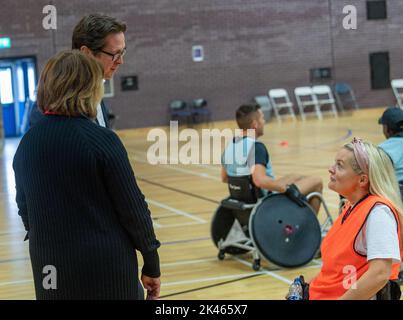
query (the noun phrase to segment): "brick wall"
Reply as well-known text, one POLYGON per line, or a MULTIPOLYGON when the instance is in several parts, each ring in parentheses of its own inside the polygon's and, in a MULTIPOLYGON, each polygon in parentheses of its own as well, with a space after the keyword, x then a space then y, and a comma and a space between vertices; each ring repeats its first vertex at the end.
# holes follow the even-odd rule
POLYGON ((309 72, 310 68, 334 66, 336 80, 348 82, 353 85, 360 104, 366 107, 380 106, 395 103, 391 90, 370 90, 369 52, 390 51, 391 78, 403 77, 403 41, 400 41, 402 27, 403 1, 388 0, 388 20, 367 21, 365 1, 361 0, 245 0, 72 0, 17 0, 2 4, 0 12, 0 34, 12 37, 12 49, 0 50, 0 57, 36 55, 39 70, 46 60, 56 51, 70 47, 72 29, 82 15, 92 12, 99 12, 112 15, 127 22, 128 28, 126 35, 128 52, 124 64, 115 76, 115 97, 105 99, 113 111, 120 116, 116 128, 129 128, 168 124, 168 103, 174 99, 206 98, 213 113, 213 120, 232 119, 236 108, 242 103, 249 101, 255 96, 265 94, 269 88, 284 87, 291 93, 296 86, 309 85, 309 72), (58 18, 56 31, 47 31, 42 28, 42 7, 51 2, 57 7, 58 18), (354 4, 358 10, 358 30, 343 30, 342 23, 344 16, 341 9, 348 4, 354 4), (139 91, 120 91, 120 77, 126 75, 138 75, 139 91), (192 45, 203 45, 206 59, 202 62, 193 62, 191 58, 192 45))

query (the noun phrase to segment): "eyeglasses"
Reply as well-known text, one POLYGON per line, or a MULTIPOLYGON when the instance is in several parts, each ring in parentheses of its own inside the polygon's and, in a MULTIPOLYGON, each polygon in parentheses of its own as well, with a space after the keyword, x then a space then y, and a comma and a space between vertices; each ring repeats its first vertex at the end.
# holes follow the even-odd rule
POLYGON ((126 48, 124 48, 121 52, 114 54, 107 52, 103 50, 99 50, 99 51, 112 57, 112 61, 115 62, 117 61, 126 54, 126 48))

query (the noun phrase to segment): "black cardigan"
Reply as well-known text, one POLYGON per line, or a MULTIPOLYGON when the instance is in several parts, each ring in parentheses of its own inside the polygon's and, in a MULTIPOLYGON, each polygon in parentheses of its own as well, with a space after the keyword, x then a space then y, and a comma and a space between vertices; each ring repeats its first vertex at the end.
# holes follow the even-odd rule
MULTIPOLYGON (((29 126, 32 127, 36 125, 44 116, 42 112, 38 109, 37 102, 34 102, 29 113, 29 126)), ((100 103, 101 107, 102 113, 104 119, 105 125, 106 128, 110 128, 109 116, 110 114, 109 109, 105 103, 102 99, 100 103)), ((97 121, 95 118, 95 122, 97 123, 97 121)))
POLYGON ((149 210, 143 195, 138 187, 125 149, 119 138, 113 131, 101 127, 84 117, 72 118, 56 115, 47 115, 26 133, 22 139, 15 155, 13 166, 15 172, 18 209, 26 230, 29 231, 29 245, 37 298, 76 298, 137 298, 137 261, 135 249, 142 253, 144 262, 143 274, 152 277, 160 277, 159 262, 157 248, 161 245, 155 236, 149 210), (47 265, 53 265, 57 268, 58 290, 45 290, 42 285, 44 276, 43 269, 47 265))

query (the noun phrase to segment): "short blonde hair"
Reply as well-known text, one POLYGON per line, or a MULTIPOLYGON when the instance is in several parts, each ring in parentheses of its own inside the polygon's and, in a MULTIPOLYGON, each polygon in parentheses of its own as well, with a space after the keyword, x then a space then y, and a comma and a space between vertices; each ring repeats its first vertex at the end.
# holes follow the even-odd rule
POLYGON ((97 106, 103 95, 103 67, 98 61, 84 54, 77 50, 66 50, 57 54, 47 62, 41 74, 38 85, 37 102, 39 108, 44 114, 46 111, 69 116, 75 116, 84 115, 92 119, 96 117, 97 113, 97 106))

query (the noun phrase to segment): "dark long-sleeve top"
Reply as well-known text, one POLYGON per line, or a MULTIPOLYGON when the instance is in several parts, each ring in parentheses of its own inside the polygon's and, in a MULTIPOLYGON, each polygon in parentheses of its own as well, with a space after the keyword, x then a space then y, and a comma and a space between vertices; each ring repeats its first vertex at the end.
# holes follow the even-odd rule
POLYGON ((36 284, 41 284, 41 272, 44 264, 57 263, 67 270, 79 269, 70 264, 78 263, 98 265, 88 265, 88 269, 102 280, 109 269, 118 274, 128 272, 137 273, 137 264, 135 249, 141 252, 144 261, 143 274, 152 277, 160 277, 159 262, 157 250, 160 244, 155 235, 147 203, 137 184, 126 150, 118 137, 113 131, 99 126, 84 117, 71 118, 58 115, 48 115, 26 133, 22 139, 15 155, 13 165, 15 173, 19 214, 29 235, 30 254, 36 284), (125 272, 120 269, 125 262, 127 267, 125 272))
MULTIPOLYGON (((34 102, 29 113, 29 126, 32 127, 36 125, 44 116, 44 115, 39 109, 37 105, 37 102, 34 102)), ((102 114, 106 128, 110 128, 109 117, 110 114, 109 109, 103 99, 100 103, 101 106, 102 114)), ((97 119, 95 119, 95 122, 98 123, 97 119)))

